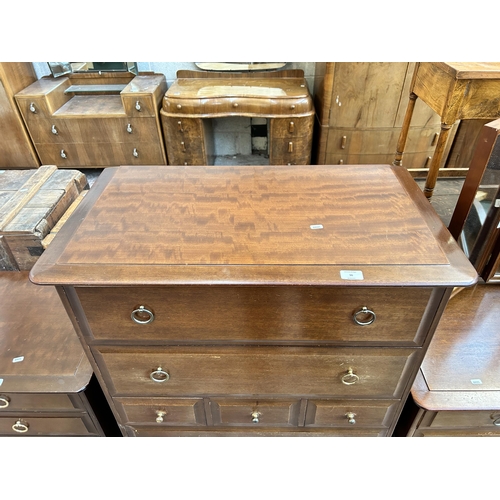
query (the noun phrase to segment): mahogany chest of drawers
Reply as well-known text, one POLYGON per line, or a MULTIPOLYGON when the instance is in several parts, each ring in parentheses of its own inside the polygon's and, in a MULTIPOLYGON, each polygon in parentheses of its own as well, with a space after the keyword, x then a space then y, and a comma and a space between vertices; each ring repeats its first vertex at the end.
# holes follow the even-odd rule
POLYGON ((266 436, 390 436, 453 286, 473 285, 478 276, 405 169, 386 165, 354 166, 273 166, 259 167, 173 166, 167 169, 127 167, 106 169, 29 274, 33 283, 56 286, 125 436, 261 435, 266 436))

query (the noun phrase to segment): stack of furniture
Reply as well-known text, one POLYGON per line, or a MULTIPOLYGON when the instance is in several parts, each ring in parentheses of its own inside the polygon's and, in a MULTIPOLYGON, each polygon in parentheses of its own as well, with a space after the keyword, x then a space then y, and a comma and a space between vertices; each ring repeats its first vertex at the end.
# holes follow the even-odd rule
POLYGON ((369 164, 365 166, 263 166, 259 167, 173 166, 167 169, 125 166, 105 170, 31 271, 32 282, 57 287, 124 436, 390 436, 452 289, 476 283, 477 275, 405 168, 369 164))
POLYGON ((16 94, 15 98, 42 164, 52 164, 61 167, 100 168, 125 164, 140 165, 167 165, 159 116, 159 108, 166 89, 165 75, 143 74, 137 76, 127 73, 121 77, 114 73, 95 73, 81 74, 75 73, 68 76, 42 78, 16 94))

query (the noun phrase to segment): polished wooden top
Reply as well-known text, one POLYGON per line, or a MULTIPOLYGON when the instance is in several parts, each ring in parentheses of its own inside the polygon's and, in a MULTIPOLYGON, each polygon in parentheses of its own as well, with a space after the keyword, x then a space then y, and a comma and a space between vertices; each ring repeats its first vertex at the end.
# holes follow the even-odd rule
POLYGON ((467 409, 500 409, 500 342, 498 317, 500 312, 500 286, 496 284, 483 284, 460 292, 449 301, 422 364, 420 376, 416 381, 411 392, 419 405, 430 410, 467 409))
POLYGON ((31 277, 36 283, 112 284, 129 283, 160 284, 187 283, 275 283, 363 285, 402 284, 450 286, 473 284, 476 279, 476 273, 406 170, 388 165, 337 166, 215 166, 123 167, 106 169, 31 272, 31 277), (362 272, 362 279, 353 279, 342 271, 362 272))
POLYGON ((28 271, 0 271, 0 393, 21 392, 76 393, 88 386, 92 371, 76 333, 55 289, 51 287, 41 287, 33 285, 28 278, 28 271))

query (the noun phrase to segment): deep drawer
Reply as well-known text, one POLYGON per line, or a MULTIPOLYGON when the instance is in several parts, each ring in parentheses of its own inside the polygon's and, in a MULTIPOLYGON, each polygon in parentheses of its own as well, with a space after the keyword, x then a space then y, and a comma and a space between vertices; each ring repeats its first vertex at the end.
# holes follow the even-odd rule
POLYGON ((36 417, 26 416, 8 417, 0 417, 0 435, 7 436, 82 436, 91 435, 82 418, 72 417, 63 418, 59 417, 36 417), (18 430, 14 431, 13 426, 18 430))
POLYGON ((0 415, 5 412, 20 411, 62 411, 75 410, 75 408, 67 394, 24 394, 0 393, 0 415))
POLYGON ((378 401, 374 400, 368 401, 351 401, 347 400, 333 401, 326 401, 310 400, 307 404, 305 423, 306 426, 324 427, 350 427, 354 428, 363 427, 388 427, 392 421, 392 417, 399 401, 378 401))
MULTIPOLYGON (((399 345, 420 345, 423 339, 416 333, 431 293, 431 288, 368 288, 346 289, 323 287, 227 287, 222 286, 188 287, 175 287, 93 288, 77 288, 76 290, 87 316, 93 336, 99 340, 115 340, 173 342, 224 341, 263 342, 295 342, 308 341, 323 342, 368 343, 379 345, 393 342, 399 345), (355 323, 353 315, 365 306, 377 316, 372 324, 364 326, 355 323), (134 310, 136 320, 150 323, 139 324, 131 318, 134 310), (140 313, 141 306, 150 313, 140 313)), ((369 322, 374 316, 359 313, 356 318, 361 322, 369 322)))
POLYGON ((319 397, 346 397, 397 398, 401 397, 410 370, 416 369, 413 361, 419 350, 403 348, 345 348, 242 347, 161 347, 155 348, 139 347, 133 348, 104 346, 93 349, 97 362, 109 380, 110 393, 119 396, 194 397, 207 396, 244 396, 263 397, 269 395, 285 397, 302 396, 319 397))
POLYGON ((145 424, 163 426, 187 426, 206 425, 206 418, 202 399, 185 399, 149 398, 114 398, 118 410, 122 417, 124 422, 140 424, 145 424))
POLYGON ((500 410, 491 411, 485 410, 478 411, 473 410, 462 411, 439 411, 430 426, 434 428, 439 427, 489 427, 493 430, 500 432, 500 410))
POLYGON ((285 427, 298 425, 300 400, 281 400, 277 401, 255 400, 241 400, 211 399, 210 404, 214 426, 231 426, 235 425, 239 426, 262 427, 285 427))

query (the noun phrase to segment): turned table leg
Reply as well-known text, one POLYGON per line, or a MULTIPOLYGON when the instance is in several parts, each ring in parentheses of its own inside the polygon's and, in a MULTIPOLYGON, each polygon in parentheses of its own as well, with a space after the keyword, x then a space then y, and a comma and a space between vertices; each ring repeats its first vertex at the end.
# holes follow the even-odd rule
POLYGON ((451 130, 452 126, 442 122, 441 126, 441 130, 433 157, 429 168, 424 189, 425 196, 429 199, 431 198, 436 184, 439 172, 440 164, 442 160, 450 130, 451 130))
POLYGON ((398 166, 402 166, 402 159, 408 135, 410 124, 412 117, 417 97, 416 93, 410 92, 409 100, 400 134, 398 141, 396 154, 395 159, 393 162, 393 165, 398 166))

